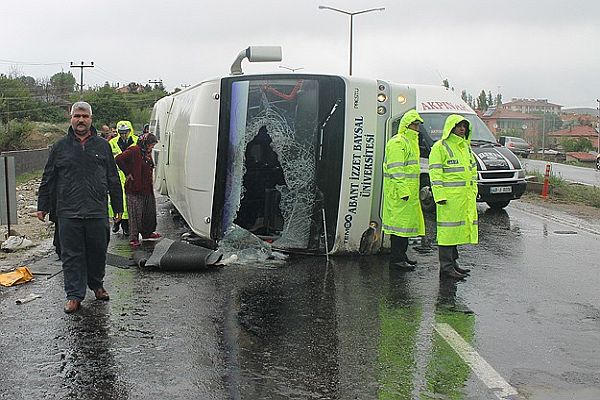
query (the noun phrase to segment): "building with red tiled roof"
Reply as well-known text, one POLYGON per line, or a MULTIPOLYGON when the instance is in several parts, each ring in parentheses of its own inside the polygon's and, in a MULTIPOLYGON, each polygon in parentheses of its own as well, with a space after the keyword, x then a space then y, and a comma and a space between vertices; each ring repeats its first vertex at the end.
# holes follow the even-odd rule
POLYGON ((594 148, 598 148, 598 141, 599 139, 597 130, 591 126, 587 125, 580 125, 548 133, 547 136, 550 144, 558 145, 564 139, 573 139, 586 138, 591 141, 594 148))
POLYGON ((504 110, 514 111, 524 113, 547 113, 560 114, 562 106, 557 104, 549 103, 547 99, 528 99, 512 98, 511 102, 505 103, 501 105, 504 110))
POLYGON ((566 161, 577 161, 587 163, 594 163, 596 160, 596 155, 594 154, 589 153, 585 152, 567 152, 566 155, 566 161))
POLYGON ((503 136, 513 136, 520 137, 532 144, 536 144, 536 138, 541 117, 529 114, 491 107, 487 111, 480 115, 481 118, 496 137, 503 136))

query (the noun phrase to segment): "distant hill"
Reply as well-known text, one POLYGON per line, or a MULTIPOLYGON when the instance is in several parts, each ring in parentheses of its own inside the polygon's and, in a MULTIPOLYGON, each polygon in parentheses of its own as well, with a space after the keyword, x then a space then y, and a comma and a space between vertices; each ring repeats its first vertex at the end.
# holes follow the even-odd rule
POLYGON ((583 114, 596 116, 598 115, 598 111, 596 109, 592 108, 585 108, 582 107, 578 108, 563 108, 561 112, 566 113, 583 114))

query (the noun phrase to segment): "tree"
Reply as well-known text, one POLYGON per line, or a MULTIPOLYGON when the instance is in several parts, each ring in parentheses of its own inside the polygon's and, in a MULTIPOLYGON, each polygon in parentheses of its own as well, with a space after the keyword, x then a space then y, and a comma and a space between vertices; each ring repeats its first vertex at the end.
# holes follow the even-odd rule
POLYGON ((477 98, 477 110, 482 111, 486 111, 488 108, 488 103, 486 94, 484 90, 483 91, 482 89, 480 94, 477 98))
POLYGON ((466 102, 468 103, 468 95, 466 90, 462 90, 461 95, 461 99, 466 102))
POLYGON ((536 112, 532 114, 539 116, 541 120, 538 125, 539 132, 545 131, 546 132, 551 132, 559 130, 563 127, 563 123, 559 115, 552 113, 536 112))
POLYGON ((60 72, 55 74, 50 78, 50 82, 53 94, 55 97, 54 102, 59 99, 66 100, 70 97, 68 96, 75 91, 76 84, 76 80, 70 71, 68 72, 60 72))
POLYGON ((32 116, 36 108, 36 105, 29 90, 21 80, 17 79, 12 79, 3 74, 0 74, 0 119, 5 125, 11 119, 16 118, 21 119, 32 116))
POLYGON ((499 93, 496 95, 495 102, 496 107, 500 107, 502 104, 502 95, 499 93))
POLYGON ((493 97, 491 91, 488 91, 487 102, 488 107, 494 106, 492 105, 494 104, 493 97))
POLYGON ((586 152, 594 148, 592 142, 587 138, 578 138, 576 139, 572 138, 569 138, 561 140, 561 145, 566 152, 586 152))
POLYGON ((448 79, 443 79, 442 84, 445 88, 449 89, 450 87, 450 85, 448 79))
MULTIPOLYGON (((103 124, 114 126, 118 120, 126 119, 124 120, 130 119, 131 109, 123 96, 110 87, 103 87, 96 90, 84 92, 83 100, 87 102, 92 106, 94 125, 99 126, 103 124)), ((75 101, 78 99, 73 99, 71 100, 75 101)))

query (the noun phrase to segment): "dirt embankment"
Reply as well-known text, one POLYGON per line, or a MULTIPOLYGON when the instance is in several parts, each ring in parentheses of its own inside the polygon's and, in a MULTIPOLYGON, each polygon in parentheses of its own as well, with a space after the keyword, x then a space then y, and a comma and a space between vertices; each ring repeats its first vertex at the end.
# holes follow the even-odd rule
MULTIPOLYGON (((5 269, 8 267, 14 267, 23 264, 32 259, 46 255, 52 250, 50 242, 54 231, 54 227, 52 223, 39 221, 36 216, 38 187, 40 183, 40 179, 34 179, 17 186, 17 215, 18 219, 16 224, 11 224, 11 234, 18 236, 23 236, 32 241, 34 246, 28 249, 11 252, 0 251, 0 269, 5 269)), ((7 227, 5 224, 2 228, 2 240, 6 239, 7 227)))

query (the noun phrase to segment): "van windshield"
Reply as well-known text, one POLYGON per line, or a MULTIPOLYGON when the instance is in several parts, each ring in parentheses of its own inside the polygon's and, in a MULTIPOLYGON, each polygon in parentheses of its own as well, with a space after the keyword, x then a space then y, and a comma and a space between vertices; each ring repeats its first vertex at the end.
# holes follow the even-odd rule
MULTIPOLYGON (((422 113, 420 114, 424 121, 423 127, 424 127, 434 141, 439 140, 442 136, 444 124, 449 114, 444 113, 422 113)), ((472 114, 460 114, 468 120, 473 125, 471 141, 481 141, 495 143, 497 142, 494 136, 480 118, 472 114)))

